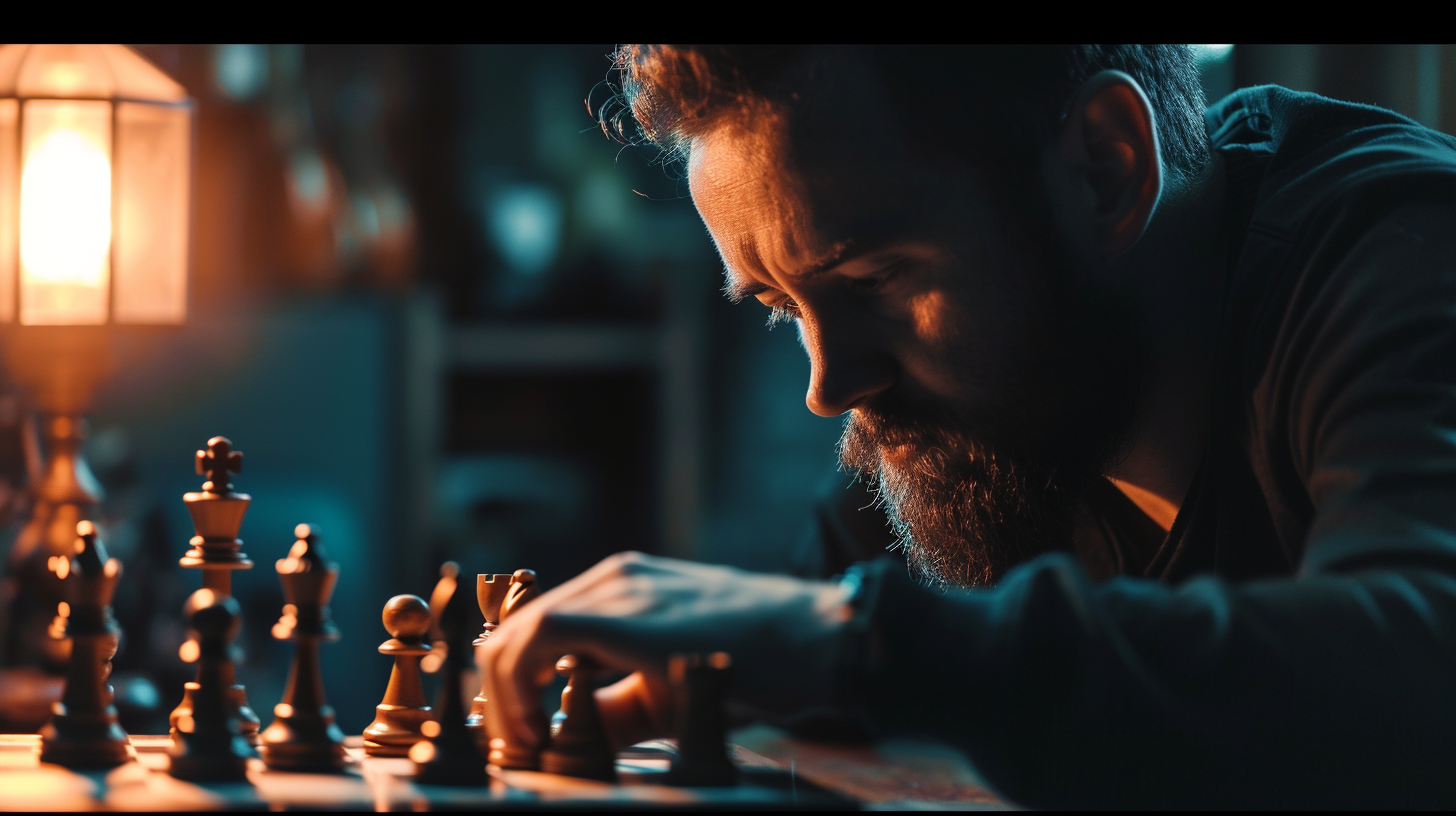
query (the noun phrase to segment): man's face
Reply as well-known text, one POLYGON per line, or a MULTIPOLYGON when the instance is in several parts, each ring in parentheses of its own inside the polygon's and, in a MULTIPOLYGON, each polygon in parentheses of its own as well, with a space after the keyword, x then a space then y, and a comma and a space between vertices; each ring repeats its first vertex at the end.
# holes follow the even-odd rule
POLYGON ((1117 304, 1085 262, 1075 262, 1043 207, 999 208, 975 173, 962 163, 926 161, 902 146, 890 127, 872 128, 873 106, 861 106, 855 124, 836 124, 837 115, 804 110, 766 109, 747 126, 729 123, 692 140, 688 169, 691 195, 725 262, 729 296, 752 296, 796 323, 813 366, 806 403, 822 417, 848 413, 841 460, 875 479, 912 560, 934 577, 959 585, 987 584, 1009 566, 1044 550, 1068 547, 1077 486, 1096 476, 1115 449, 1134 382, 1127 361, 1137 357, 1130 321, 1112 314, 1117 304))

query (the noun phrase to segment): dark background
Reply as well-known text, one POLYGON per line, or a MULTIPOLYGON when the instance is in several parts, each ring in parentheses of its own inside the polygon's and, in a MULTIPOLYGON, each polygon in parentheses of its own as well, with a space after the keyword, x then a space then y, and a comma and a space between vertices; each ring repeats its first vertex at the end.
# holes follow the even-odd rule
MULTIPOLYGON (((213 435, 227 435, 247 458, 236 486, 255 498, 241 532, 256 569, 236 575, 235 592, 247 612, 240 678, 266 726, 285 679, 289 648, 268 636, 283 601, 272 563, 289 548, 295 523, 314 523, 342 573, 332 607, 344 639, 324 648, 328 693, 346 733, 358 733, 371 719, 388 674, 379 609, 394 593, 428 594, 441 561, 455 559, 467 574, 535 568, 548 586, 565 580, 609 553, 630 548, 769 571, 788 569, 816 496, 836 485, 833 461, 840 420, 816 418, 802 405, 809 367, 792 328, 764 331, 765 310, 755 304, 731 307, 717 295, 721 266, 681 184, 643 149, 623 149, 597 131, 584 99, 602 102, 611 46, 458 46, 142 45, 135 48, 188 87, 198 106, 194 255, 188 323, 158 339, 120 349, 122 366, 96 401, 87 455, 108 494, 100 515, 103 538, 128 567, 116 608, 129 629, 117 672, 155 679, 164 716, 193 670, 178 660, 181 603, 201 579, 175 565, 193 532, 180 495, 198 488, 191 453, 213 435)), ((1448 131, 1456 121, 1456 52, 1437 46, 1241 46, 1203 48, 1205 84, 1212 99, 1237 87, 1270 82, 1389 107, 1448 131)), ((21 405, 0 399, 0 425, 21 405)))

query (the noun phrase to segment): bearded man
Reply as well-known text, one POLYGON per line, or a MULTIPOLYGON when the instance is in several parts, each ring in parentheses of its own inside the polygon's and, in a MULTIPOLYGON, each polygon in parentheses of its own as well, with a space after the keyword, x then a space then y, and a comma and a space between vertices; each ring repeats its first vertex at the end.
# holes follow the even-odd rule
POLYGON ((620 744, 672 732, 665 663, 672 651, 730 651, 736 663, 735 704, 786 722, 831 711, 880 736, 928 735, 960 747, 1000 793, 1030 806, 1383 806, 1456 804, 1456 375, 1456 141, 1390 112, 1270 87, 1242 90, 1206 111, 1189 49, 1170 46, 948 47, 785 47, 631 46, 618 52, 622 108, 603 110, 604 125, 649 140, 684 167, 692 198, 725 264, 730 299, 756 299, 797 326, 813 367, 806 403, 817 415, 846 415, 841 461, 873 482, 920 580, 880 565, 823 583, 623 553, 545 595, 501 626, 485 650, 487 682, 502 711, 498 737, 528 747, 545 739, 538 684, 561 653, 588 654, 630 676, 597 694, 611 735, 620 744))

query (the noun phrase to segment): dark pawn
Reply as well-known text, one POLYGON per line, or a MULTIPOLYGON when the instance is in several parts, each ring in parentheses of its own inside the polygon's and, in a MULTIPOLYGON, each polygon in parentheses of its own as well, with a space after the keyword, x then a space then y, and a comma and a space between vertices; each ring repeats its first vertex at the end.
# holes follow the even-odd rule
MULTIPOLYGON (((471 644, 478 650, 484 645, 501 621, 502 605, 512 584, 512 574, 478 574, 476 589, 477 601, 485 622, 482 631, 471 644)), ((488 742, 485 733, 484 714, 488 701, 485 685, 485 671, 481 670, 481 689, 472 701, 471 711, 466 720, 466 725, 482 745, 488 742)))
POLYGON ((421 598, 413 595, 399 595, 390 599, 383 610, 383 625, 392 638, 379 646, 379 653, 394 657, 394 665, 382 702, 376 708, 376 718, 363 732, 365 753, 371 756, 406 757, 413 745, 424 739, 422 727, 430 719, 432 710, 427 704, 421 681, 420 659, 432 649, 425 641, 431 622, 429 608, 421 598))
POLYGON ((477 607, 471 588, 458 578, 458 568, 448 563, 431 597, 445 654, 441 668, 435 720, 425 724, 422 729, 428 740, 417 744, 409 753, 417 768, 416 782, 445 785, 479 785, 488 783, 485 762, 469 729, 465 725, 466 711, 462 686, 464 672, 471 659, 471 619, 477 607))
POLYGON ((669 784, 684 786, 728 786, 736 783, 737 769, 727 755, 725 709, 731 674, 731 658, 727 653, 717 652, 705 656, 700 654, 675 654, 669 660, 669 678, 672 684, 677 708, 678 738, 678 753, 672 763, 668 776, 669 784))
POLYGON ((120 630, 113 617, 110 605, 121 570, 121 562, 109 558, 90 521, 80 521, 76 528, 75 556, 67 558, 59 557, 52 560, 53 570, 62 581, 68 601, 61 604, 53 634, 59 639, 69 637, 72 641, 63 699, 52 706, 53 716, 41 730, 41 761, 73 768, 102 768, 118 766, 134 758, 126 733, 119 727, 111 686, 106 682, 111 670, 110 662, 118 648, 120 630))
MULTIPOLYGON (((487 700, 482 712, 485 725, 490 737, 488 759, 489 763, 501 768, 535 770, 539 768, 540 759, 539 749, 522 746, 513 740, 503 725, 502 712, 498 711, 495 704, 487 700)), ((499 619, 502 623, 540 593, 534 570, 520 568, 511 577, 511 581, 504 600, 501 604, 499 619)), ((483 689, 489 681, 488 667, 482 666, 483 689)))
POLYGON ((594 695, 599 683, 600 668, 596 662, 584 656, 567 655, 557 662, 557 671, 569 676, 568 685, 563 689, 560 714, 553 724, 550 746, 540 754, 540 769, 545 772, 604 781, 616 781, 615 755, 605 735, 594 695))
POLYGON ((204 588, 193 593, 184 608, 199 652, 197 688, 193 691, 191 712, 179 717, 178 728, 171 747, 169 773, 176 778, 191 781, 247 781, 248 760, 256 754, 242 732, 242 722, 229 698, 233 668, 229 647, 241 628, 240 611, 235 599, 204 588))
POLYGON ((275 719, 260 736, 262 759, 270 769, 306 772, 332 772, 342 770, 347 762, 342 733, 334 721, 334 710, 326 703, 319 656, 320 642, 337 640, 340 634, 331 620, 327 605, 339 576, 337 566, 327 561, 310 526, 302 523, 295 528, 296 541, 286 557, 275 564, 287 600, 283 615, 273 629, 274 638, 295 641, 295 653, 282 702, 274 708, 275 719))

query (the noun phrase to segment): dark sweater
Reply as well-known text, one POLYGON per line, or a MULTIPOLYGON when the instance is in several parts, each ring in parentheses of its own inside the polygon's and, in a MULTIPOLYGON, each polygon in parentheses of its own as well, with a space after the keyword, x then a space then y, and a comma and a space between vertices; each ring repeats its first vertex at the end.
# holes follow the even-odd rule
MULTIPOLYGON (((1071 555, 1053 554, 1020 566, 989 590, 944 592, 918 587, 898 569, 884 571, 871 618, 869 660, 857 704, 876 731, 936 736, 964 749, 993 786, 1016 802, 1039 807, 1456 806, 1456 140, 1387 111, 1264 86, 1235 93, 1208 111, 1209 132, 1229 171, 1227 230, 1235 248, 1225 282, 1210 438, 1202 466, 1171 530, 1142 574, 1095 582, 1071 555)), ((1121 494, 1102 495, 1110 545, 1131 552, 1148 525, 1125 527, 1121 494)))

